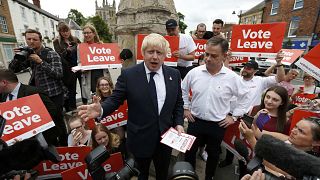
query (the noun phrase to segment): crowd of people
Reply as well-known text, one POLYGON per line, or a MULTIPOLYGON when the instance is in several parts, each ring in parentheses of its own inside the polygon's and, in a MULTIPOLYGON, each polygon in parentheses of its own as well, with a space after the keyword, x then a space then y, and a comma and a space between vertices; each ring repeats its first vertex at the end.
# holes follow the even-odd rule
MULTIPOLYGON (((154 33, 147 35, 142 42, 141 51, 145 62, 123 70, 114 86, 108 69, 98 69, 73 72, 71 68, 81 64, 78 57, 79 53, 77 46, 81 43, 102 43, 94 26, 89 24, 82 27, 84 38, 83 42, 71 35, 70 27, 64 22, 58 23, 59 36, 53 41, 54 49, 46 47, 42 44, 42 36, 40 32, 30 29, 25 32, 25 39, 28 47, 34 50, 25 60, 13 59, 10 63, 8 69, 0 69, 0 102, 6 102, 34 94, 39 94, 56 126, 43 133, 48 143, 58 146, 89 146, 95 148, 103 144, 110 153, 121 152, 124 158, 133 156, 140 172, 138 179, 143 180, 148 179, 150 165, 153 160, 156 172, 156 180, 167 180, 172 151, 170 147, 160 143, 161 135, 173 126, 179 134, 185 132, 197 138, 190 150, 185 153, 185 160, 196 169, 196 158, 198 153, 206 162, 205 179, 210 180, 214 178, 217 165, 221 168, 232 164, 234 156, 228 150, 225 160, 219 162, 219 157, 221 153, 221 144, 227 128, 240 120, 239 130, 252 148, 263 134, 268 134, 291 144, 294 148, 319 156, 320 136, 320 121, 319 117, 301 119, 290 132, 291 118, 294 111, 302 106, 294 101, 299 94, 313 94, 308 101, 312 101, 313 107, 320 109, 319 96, 320 90, 314 77, 304 72, 303 86, 296 87, 290 83, 299 75, 300 71, 296 69, 290 69, 286 74, 282 61, 284 54, 280 51, 277 55, 275 64, 266 70, 263 77, 255 75, 260 68, 255 60, 249 60, 238 74, 229 67, 230 51, 228 42, 221 31, 225 23, 220 19, 213 20, 212 31, 207 31, 205 23, 200 23, 191 35, 180 33, 178 22, 170 18, 165 24, 167 35, 179 37, 179 50, 172 52, 173 56, 177 58, 177 67, 169 67, 163 64, 167 54, 170 50, 168 41, 161 35, 154 33), (103 118, 117 110, 125 101, 128 105, 128 118, 127 125, 109 129, 100 122, 103 118), (205 52, 201 55, 196 66, 191 63, 195 60, 196 45, 193 40, 202 39, 207 40, 205 52), (31 76, 28 86, 20 83, 15 73, 31 67, 31 76), (81 88, 82 105, 77 107, 76 95, 77 80, 81 88), (253 125, 249 126, 241 119, 245 114, 254 118, 253 125), (259 118, 262 113, 271 117, 261 125, 259 118), (86 123, 90 120, 95 120, 95 126, 90 129, 86 123), (65 112, 71 112, 68 117, 65 112)), ((268 171, 278 176, 292 177, 285 170, 277 168, 270 163, 265 162, 268 171)), ((251 176, 245 172, 241 172, 240 179, 264 179, 264 174, 259 170, 251 176)), ((133 53, 128 49, 124 49, 119 55, 121 60, 132 59, 133 53)), ((22 49, 15 49, 16 54, 22 49)))

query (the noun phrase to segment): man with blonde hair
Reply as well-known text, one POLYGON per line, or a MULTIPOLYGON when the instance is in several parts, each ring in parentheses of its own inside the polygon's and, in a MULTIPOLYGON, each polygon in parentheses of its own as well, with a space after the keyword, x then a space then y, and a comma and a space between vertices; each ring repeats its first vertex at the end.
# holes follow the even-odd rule
POLYGON ((114 112, 126 99, 128 103, 127 142, 128 151, 133 155, 137 163, 140 174, 138 180, 147 180, 149 175, 149 169, 151 161, 153 160, 156 172, 156 180, 166 180, 171 156, 171 148, 161 143, 159 137, 171 127, 174 127, 179 133, 183 132, 183 103, 180 84, 181 79, 179 71, 164 65, 164 60, 169 49, 169 44, 164 37, 158 34, 152 33, 144 38, 141 50, 144 58, 144 62, 127 69, 123 70, 117 81, 114 92, 107 100, 100 104, 98 99, 94 96, 94 103, 90 105, 84 105, 79 107, 79 115, 85 119, 100 117, 104 117, 114 112))

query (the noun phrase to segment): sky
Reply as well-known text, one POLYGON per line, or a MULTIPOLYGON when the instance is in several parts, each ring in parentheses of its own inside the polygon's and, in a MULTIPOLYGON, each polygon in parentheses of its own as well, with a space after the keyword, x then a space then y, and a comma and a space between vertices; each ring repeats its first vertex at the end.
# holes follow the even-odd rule
MULTIPOLYGON (((186 32, 196 29, 197 24, 202 23, 200 22, 207 24, 207 30, 211 30, 213 20, 219 18, 228 23, 232 22, 237 23, 239 19, 237 15, 232 14, 233 10, 239 15, 240 10, 244 11, 249 9, 253 7, 264 0, 174 0, 177 12, 180 12, 186 16, 184 21, 188 26, 186 32)), ((76 9, 80 12, 86 17, 89 16, 93 16, 95 13, 95 0, 41 0, 41 7, 52 14, 60 17, 61 18, 66 18, 68 13, 70 9, 76 9)), ((98 5, 102 5, 102 0, 98 0, 98 5)), ((121 0, 116 0, 117 7, 120 1, 121 0)), ((113 0, 108 0, 108 3, 112 3, 113 0)))

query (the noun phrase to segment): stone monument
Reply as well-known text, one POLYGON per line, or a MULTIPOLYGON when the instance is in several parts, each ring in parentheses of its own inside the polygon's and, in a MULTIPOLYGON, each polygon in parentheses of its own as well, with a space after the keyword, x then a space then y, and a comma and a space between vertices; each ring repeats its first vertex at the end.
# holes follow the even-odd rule
POLYGON ((120 3, 118 7, 117 18, 117 26, 115 31, 118 39, 118 43, 121 49, 128 48, 132 50, 135 58, 131 61, 125 61, 123 66, 127 67, 135 64, 136 44, 135 38, 137 34, 144 34, 157 33, 165 35, 166 33, 165 27, 165 23, 168 19, 172 18, 178 20, 177 14, 173 0, 120 0, 120 3))

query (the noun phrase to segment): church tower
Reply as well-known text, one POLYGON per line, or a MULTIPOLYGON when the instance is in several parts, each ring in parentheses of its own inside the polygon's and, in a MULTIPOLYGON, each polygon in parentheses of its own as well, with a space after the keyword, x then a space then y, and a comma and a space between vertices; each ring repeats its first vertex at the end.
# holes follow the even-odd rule
POLYGON ((103 0, 102 4, 103 5, 99 6, 97 0, 95 1, 96 9, 96 15, 100 16, 107 24, 109 29, 109 31, 112 35, 113 33, 113 40, 115 40, 115 30, 117 21, 116 16, 116 5, 115 0, 113 0, 113 2, 112 4, 108 4, 108 0, 103 0))

